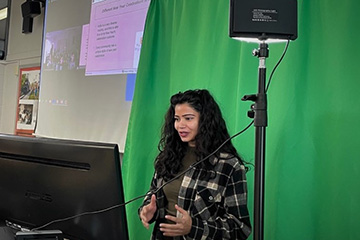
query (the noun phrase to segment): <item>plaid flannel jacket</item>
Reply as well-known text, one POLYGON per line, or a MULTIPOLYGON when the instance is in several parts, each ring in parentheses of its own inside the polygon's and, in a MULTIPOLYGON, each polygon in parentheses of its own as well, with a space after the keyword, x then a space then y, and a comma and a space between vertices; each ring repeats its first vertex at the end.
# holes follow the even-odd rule
MULTIPOLYGON (((178 199, 178 205, 189 212, 192 219, 192 227, 189 234, 175 239, 184 239, 189 240, 194 239, 198 240, 203 239, 233 239, 247 239, 251 231, 250 219, 247 207, 247 186, 245 172, 245 167, 240 163, 238 159, 227 154, 220 154, 220 158, 212 157, 209 160, 214 167, 213 176, 216 176, 205 181, 199 178, 203 170, 198 167, 192 167, 184 176, 180 189, 178 199)), ((165 208, 167 203, 164 193, 162 189, 156 193, 157 203, 157 211, 154 217, 150 222, 156 221, 151 239, 158 240, 163 239, 162 234, 159 230, 159 225, 165 217, 166 212, 165 208)), ((142 205, 139 210, 150 202, 152 191, 161 186, 165 181, 161 178, 157 178, 156 172, 152 179, 150 191, 147 194, 142 205)))

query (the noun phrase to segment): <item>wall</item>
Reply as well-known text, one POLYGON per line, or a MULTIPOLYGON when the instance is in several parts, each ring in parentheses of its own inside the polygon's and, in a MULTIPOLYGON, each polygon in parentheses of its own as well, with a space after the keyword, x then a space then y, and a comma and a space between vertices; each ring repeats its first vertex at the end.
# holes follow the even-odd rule
POLYGON ((12 0, 10 14, 10 22, 7 57, 5 61, 0 61, 0 133, 14 133, 16 117, 16 113, 18 93, 19 69, 26 67, 40 66, 41 58, 42 37, 44 13, 43 12, 44 8, 42 8, 42 14, 34 18, 33 25, 33 32, 28 34, 22 34, 22 21, 21 4, 25 2, 25 0, 12 0))
POLYGON ((18 81, 19 83, 18 74, 19 64, 15 62, 4 65, 0 65, 3 70, 2 74, 0 78, 2 83, 2 89, 0 89, 2 100, 2 104, 0 110, 1 115, 0 116, 0 132, 9 134, 14 133, 15 128, 16 114, 17 105, 18 89, 18 81))
POLYGON ((1 128, 1 114, 3 107, 3 97, 4 81, 4 70, 5 66, 4 65, 0 65, 0 130, 1 128))

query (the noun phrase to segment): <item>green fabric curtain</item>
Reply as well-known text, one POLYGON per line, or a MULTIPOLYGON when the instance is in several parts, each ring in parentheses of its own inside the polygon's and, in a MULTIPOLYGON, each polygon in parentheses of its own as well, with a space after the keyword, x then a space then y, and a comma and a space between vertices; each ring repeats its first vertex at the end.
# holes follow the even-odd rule
MULTIPOLYGON (((268 107, 269 125, 267 129, 266 148, 265 239, 288 240, 317 240, 360 239, 359 223, 360 205, 360 191, 358 185, 360 179, 359 74, 359 49, 360 31, 358 25, 360 2, 353 0, 336 1, 332 0, 299 0, 298 5, 298 39, 290 43, 287 54, 274 75, 268 94, 268 107)), ((241 130, 252 120, 246 117, 251 103, 240 101, 243 95, 257 93, 258 79, 258 59, 250 54, 257 44, 239 42, 228 37, 229 15, 229 0, 152 0, 146 22, 142 49, 122 169, 126 200, 145 194, 149 187, 163 118, 169 104, 169 97, 174 93, 188 89, 205 88, 211 91, 221 107, 231 135, 241 130)), ((143 228, 136 211, 142 200, 138 200, 127 205, 127 216, 131 240, 149 239, 151 231, 143 228)), ((240 154, 249 162, 254 162, 254 127, 232 140, 240 154)), ((270 55, 266 62, 268 76, 282 54, 285 44, 269 44, 270 55)), ((254 169, 247 173, 249 189, 249 210, 253 215, 253 195, 254 169)))

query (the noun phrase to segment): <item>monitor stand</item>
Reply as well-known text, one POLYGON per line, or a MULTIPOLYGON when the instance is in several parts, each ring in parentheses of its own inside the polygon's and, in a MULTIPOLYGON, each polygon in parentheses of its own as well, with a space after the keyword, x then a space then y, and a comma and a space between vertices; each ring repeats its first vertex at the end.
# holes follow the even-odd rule
POLYGON ((18 231, 16 234, 16 240, 59 240, 63 240, 63 235, 61 231, 59 230, 45 230, 43 231, 32 231, 24 232, 18 231))

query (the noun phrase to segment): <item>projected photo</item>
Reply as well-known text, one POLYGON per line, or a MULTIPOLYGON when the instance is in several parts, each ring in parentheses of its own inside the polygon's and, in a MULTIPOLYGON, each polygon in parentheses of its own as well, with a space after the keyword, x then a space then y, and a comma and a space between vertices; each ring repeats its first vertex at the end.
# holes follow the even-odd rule
POLYGON ((46 33, 45 47, 44 50, 43 64, 44 70, 51 70, 58 71, 69 70, 73 70, 78 69, 79 65, 79 52, 81 41, 81 35, 82 27, 76 27, 68 29, 46 33))

